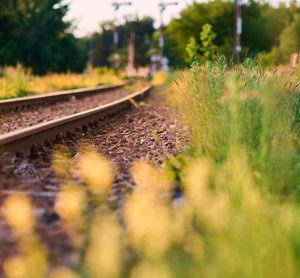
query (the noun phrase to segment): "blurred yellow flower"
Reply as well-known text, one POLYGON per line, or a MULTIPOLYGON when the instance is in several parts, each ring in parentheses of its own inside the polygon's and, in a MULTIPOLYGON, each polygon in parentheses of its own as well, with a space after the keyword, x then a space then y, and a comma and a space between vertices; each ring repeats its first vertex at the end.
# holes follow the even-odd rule
POLYGON ((66 180, 66 179, 70 178, 71 159, 69 149, 65 146, 61 145, 57 145, 53 151, 52 154, 52 167, 55 173, 56 177, 62 180, 66 180))
POLYGON ((112 183, 114 178, 114 173, 112 164, 108 160, 103 157, 99 155, 94 151, 90 151, 82 154, 79 158, 78 165, 80 173, 81 178, 86 184, 89 190, 93 193, 100 196, 104 196, 108 194, 112 183))
POLYGON ((223 231, 226 227, 230 219, 228 196, 216 188, 210 188, 210 180, 213 174, 212 162, 206 158, 200 158, 190 163, 184 172, 183 178, 185 187, 185 194, 188 200, 194 208, 194 212, 201 223, 205 225, 206 228, 212 231, 219 232, 223 231))
POLYGON ((148 258, 157 260, 163 257, 171 245, 173 240, 172 227, 172 217, 170 209, 171 191, 173 181, 171 175, 164 171, 156 168, 146 161, 139 161, 134 164, 131 170, 132 176, 137 186, 131 196, 129 196, 124 205, 124 217, 129 238, 129 240, 132 245, 139 253, 148 258))
POLYGON ((73 185, 64 185, 61 189, 57 197, 55 204, 55 208, 58 213, 62 219, 66 224, 70 224, 73 226, 80 227, 83 221, 83 213, 86 203, 86 193, 84 189, 79 186, 73 185))
POLYGON ((92 223, 90 238, 90 244, 87 250, 85 259, 86 265, 91 276, 92 277, 105 277, 109 278, 114 277, 118 277, 121 271, 122 261, 122 248, 120 234, 120 227, 115 218, 109 214, 101 213, 103 214, 98 214, 92 223))
POLYGON ((26 262, 28 275, 27 277, 34 278, 46 277, 46 274, 48 266, 48 255, 47 250, 34 235, 30 235, 19 242, 19 246, 21 251, 24 256, 26 262))
POLYGON ((27 267, 26 262, 22 256, 15 256, 9 258, 4 262, 3 267, 4 273, 6 278, 28 278, 27 267))
POLYGON ((145 256, 152 259, 159 259, 164 256, 164 255, 172 243, 172 222, 170 209, 168 207, 165 203, 150 196, 149 195, 150 191, 136 190, 127 200, 124 207, 124 217, 130 242, 137 250, 139 252, 145 256))
POLYGON ((23 195, 12 195, 7 198, 4 202, 3 207, 4 216, 6 221, 13 230, 17 235, 30 233, 33 230, 35 222, 33 208, 31 202, 27 196, 23 195))
POLYGON ((193 230, 193 215, 194 213, 192 207, 187 202, 183 202, 172 209, 172 229, 173 239, 175 244, 179 244, 182 243, 191 230, 193 230))
POLYGON ((37 278, 46 277, 47 267, 48 269, 47 255, 47 251, 45 247, 38 241, 34 235, 29 235, 22 238, 18 242, 21 255, 17 255, 9 258, 5 261, 3 268, 4 269, 5 277, 12 278, 37 278))
POLYGON ((209 194, 209 180, 212 174, 212 168, 210 160, 205 158, 201 158, 191 162, 185 170, 183 174, 183 181, 185 186, 184 190, 185 192, 185 196, 195 205, 202 202, 206 202, 206 199, 209 194))
MULTIPOLYGON (((135 163, 131 169, 131 174, 137 186, 142 187, 149 187, 149 188, 157 193, 169 192, 171 190, 173 179, 172 181, 172 176, 166 171, 161 170, 156 168, 149 163, 145 161, 140 161, 135 163)), ((139 188, 136 189, 139 190, 139 188)))

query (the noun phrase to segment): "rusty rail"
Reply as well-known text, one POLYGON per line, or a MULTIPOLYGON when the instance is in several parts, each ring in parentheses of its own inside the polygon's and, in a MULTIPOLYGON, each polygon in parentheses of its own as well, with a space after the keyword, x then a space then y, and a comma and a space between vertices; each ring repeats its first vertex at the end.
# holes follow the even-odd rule
POLYGON ((109 118, 126 109, 136 102, 133 102, 140 99, 150 92, 152 86, 147 86, 141 90, 108 104, 82 112, 54 120, 11 132, 0 136, 0 153, 6 152, 10 152, 14 153, 18 152, 27 153, 31 150, 32 151, 37 148, 51 145, 54 140, 58 140, 61 138, 67 138, 71 139, 75 137, 76 132, 86 132, 90 129, 95 128, 99 125, 99 122, 105 120, 105 118, 109 118))

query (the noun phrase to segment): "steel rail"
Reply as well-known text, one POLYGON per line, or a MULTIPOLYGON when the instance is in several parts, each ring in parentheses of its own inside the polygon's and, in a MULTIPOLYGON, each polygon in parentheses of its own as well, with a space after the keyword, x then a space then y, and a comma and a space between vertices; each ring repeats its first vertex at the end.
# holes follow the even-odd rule
POLYGON ((151 91, 151 86, 148 86, 139 91, 105 105, 68 116, 32 126, 7 133, 0 136, 0 153, 9 152, 14 153, 18 152, 27 153, 35 148, 38 148, 44 145, 48 146, 52 144, 53 140, 61 140, 61 138, 66 138, 73 139, 77 132, 85 133, 89 130, 99 126, 99 122, 104 120, 105 118, 109 118, 126 109, 132 105, 136 105, 135 101, 140 99, 147 95, 151 91))
POLYGON ((88 88, 83 88, 70 90, 60 91, 49 93, 37 95, 23 97, 1 100, 0 101, 0 111, 16 110, 18 108, 32 107, 32 106, 51 103, 64 100, 68 100, 74 97, 81 98, 89 95, 90 94, 94 94, 106 92, 111 90, 115 90, 123 87, 128 83, 123 83, 116 85, 107 85, 99 86, 88 88))

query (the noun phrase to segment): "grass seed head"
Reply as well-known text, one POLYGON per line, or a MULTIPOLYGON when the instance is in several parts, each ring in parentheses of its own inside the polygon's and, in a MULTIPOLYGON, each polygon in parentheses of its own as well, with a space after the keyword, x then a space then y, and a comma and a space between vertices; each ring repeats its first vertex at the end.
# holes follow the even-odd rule
POLYGON ((6 221, 12 229, 17 235, 21 235, 26 234, 33 232, 35 221, 33 209, 31 202, 26 196, 22 195, 12 195, 7 198, 4 202, 3 207, 4 216, 6 221))
POLYGON ((108 195, 114 178, 114 171, 113 166, 108 160, 103 157, 99 155, 94 151, 82 154, 78 162, 78 166, 82 180, 86 183, 87 187, 90 191, 92 193, 98 196, 102 196, 103 197, 108 195))
POLYGON ((57 197, 55 204, 55 208, 58 213, 66 225, 70 225, 74 228, 80 228, 84 223, 84 215, 83 215, 86 203, 86 193, 84 189, 78 186, 74 185, 64 185, 61 189, 57 197))

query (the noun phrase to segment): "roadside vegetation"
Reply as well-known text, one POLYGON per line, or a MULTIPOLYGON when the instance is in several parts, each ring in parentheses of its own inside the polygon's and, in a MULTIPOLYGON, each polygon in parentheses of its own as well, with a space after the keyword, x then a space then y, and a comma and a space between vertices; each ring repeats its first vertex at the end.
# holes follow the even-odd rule
POLYGON ((43 76, 36 76, 32 74, 30 70, 27 70, 21 66, 17 66, 16 68, 10 67, 4 68, 0 73, 0 99, 5 99, 9 98, 27 96, 25 95, 39 94, 56 91, 89 87, 93 87, 99 85, 111 85, 121 83, 123 79, 123 73, 116 74, 114 70, 105 68, 90 69, 85 73, 81 74, 77 73, 54 73, 43 76))
POLYGON ((202 64, 195 62, 190 69, 176 78, 172 97, 185 121, 190 125, 193 143, 183 154, 168 161, 159 168, 146 161, 135 161, 131 171, 136 187, 132 192, 128 192, 122 212, 118 215, 107 201, 116 171, 113 165, 85 143, 78 145, 79 157, 71 158, 67 149, 60 147, 55 150, 52 157, 54 170, 62 185, 55 206, 72 241, 77 260, 72 267, 60 266, 49 269, 47 261, 47 251, 34 233, 34 220, 32 204, 25 197, 15 196, 9 197, 4 204, 4 216, 17 237, 21 254, 10 258, 3 264, 7 277, 14 277, 17 272, 23 277, 179 277, 185 275, 192 277, 255 277, 297 277, 300 273, 300 223, 298 215, 300 207, 300 140, 299 136, 300 110, 300 96, 295 90, 298 78, 293 74, 283 77, 273 71, 264 71, 255 61, 247 59, 243 65, 230 67, 223 56, 212 61, 208 61, 202 64))

